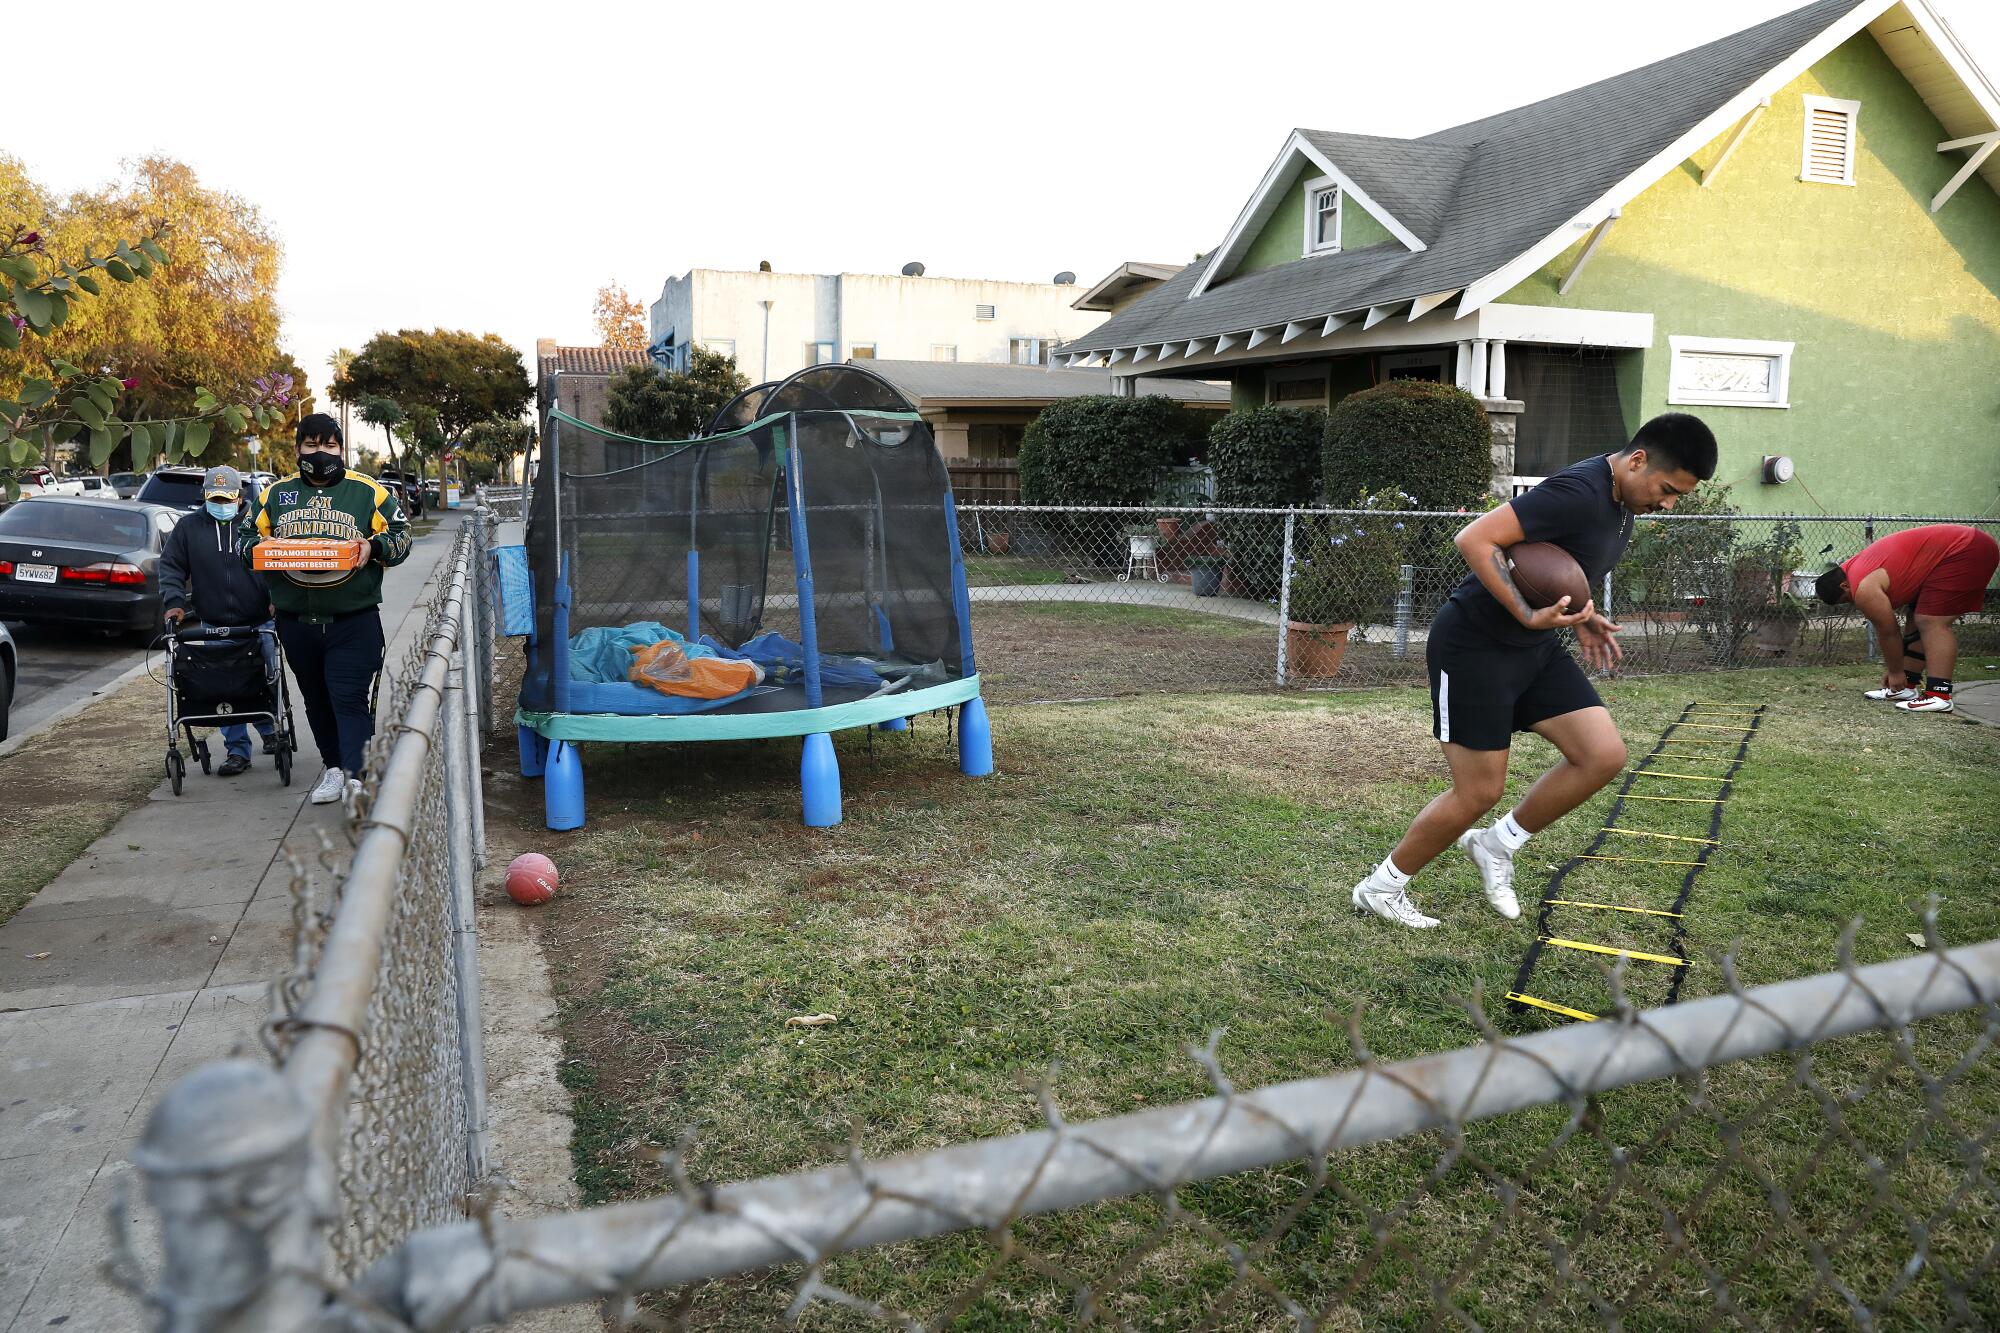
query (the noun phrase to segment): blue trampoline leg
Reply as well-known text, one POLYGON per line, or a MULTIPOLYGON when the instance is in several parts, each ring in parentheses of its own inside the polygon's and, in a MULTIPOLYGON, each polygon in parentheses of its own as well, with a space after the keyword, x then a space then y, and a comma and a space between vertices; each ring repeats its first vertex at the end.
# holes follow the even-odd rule
POLYGON ((909 723, 907 717, 898 717, 883 721, 877 724, 878 730, 893 732, 903 732, 909 730, 909 723))
POLYGON ((549 744, 545 776, 545 824, 551 830, 568 830, 580 827, 585 823, 583 781, 580 757, 575 746, 567 741, 558 740, 549 744))
POLYGON ((975 696, 961 705, 959 721, 959 741, 961 772, 968 776, 984 776, 992 773, 993 767, 990 727, 982 697, 975 696))
POLYGON ((803 800, 804 822, 808 827, 832 827, 841 823, 842 817, 839 769, 831 737, 827 732, 805 735, 801 765, 801 783, 803 800))
POLYGON ((547 741, 531 728, 524 725, 517 725, 517 743, 519 754, 519 767, 522 777, 533 778, 542 776, 548 747, 547 741))

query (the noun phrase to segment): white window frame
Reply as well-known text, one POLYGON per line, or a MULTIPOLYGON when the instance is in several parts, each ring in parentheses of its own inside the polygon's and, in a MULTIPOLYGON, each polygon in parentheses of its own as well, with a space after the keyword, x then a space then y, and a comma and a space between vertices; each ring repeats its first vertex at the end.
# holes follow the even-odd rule
POLYGON ((1699 336, 1669 336, 1670 354, 1668 396, 1668 405, 1747 407, 1789 409, 1789 379, 1795 344, 1791 342, 1718 338, 1699 336), (1704 354, 1771 358, 1774 362, 1770 396, 1766 398, 1682 388, 1680 378, 1681 361, 1684 356, 1704 354))
POLYGON ((1820 183, 1852 186, 1856 184, 1854 177, 1854 160, 1858 136, 1858 118, 1862 103, 1856 100, 1832 98, 1809 94, 1803 96, 1803 115, 1800 181, 1806 183, 1820 183), (1849 118, 1843 175, 1837 179, 1815 174, 1812 169, 1812 134, 1815 111, 1829 110, 1845 114, 1849 118))
POLYGON ((993 304, 981 303, 976 303, 974 319, 978 322, 991 322, 997 318, 997 306, 993 304))
POLYGON ((728 356, 733 361, 736 355, 736 339, 714 338, 701 340, 701 346, 706 350, 728 356))
POLYGON ((1265 376, 1265 405, 1304 410, 1316 409, 1327 410, 1330 406, 1330 365, 1324 363, 1314 366, 1273 370, 1265 376), (1317 399, 1303 399, 1279 400, 1276 396, 1276 387, 1281 383, 1316 382, 1321 390, 1317 399))
POLYGON ((939 363, 956 363, 958 359, 958 348, 956 344, 931 344, 931 361, 939 363))
POLYGON ((837 361, 837 346, 832 340, 811 340, 806 345, 807 349, 808 365, 832 364, 837 361), (825 349, 823 355, 821 349, 825 349))
POLYGON ((1303 256, 1340 253, 1346 191, 1339 181, 1330 176, 1319 176, 1306 181, 1304 185, 1304 213, 1303 256), (1315 224, 1318 219, 1317 197, 1320 192, 1331 188, 1335 195, 1333 238, 1330 243, 1317 242, 1315 224))

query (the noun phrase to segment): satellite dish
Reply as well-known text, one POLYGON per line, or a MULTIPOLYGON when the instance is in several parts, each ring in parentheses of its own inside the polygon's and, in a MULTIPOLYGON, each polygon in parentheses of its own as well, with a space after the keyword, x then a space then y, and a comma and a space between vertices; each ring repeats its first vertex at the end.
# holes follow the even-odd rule
POLYGON ((1073 271, 1064 271, 1057 274, 1053 280, 1055 285, 1074 285, 1078 279, 1073 271))
POLYGON ((925 265, 917 261, 913 261, 904 265, 901 270, 902 275, 908 277, 920 277, 925 275, 925 265))

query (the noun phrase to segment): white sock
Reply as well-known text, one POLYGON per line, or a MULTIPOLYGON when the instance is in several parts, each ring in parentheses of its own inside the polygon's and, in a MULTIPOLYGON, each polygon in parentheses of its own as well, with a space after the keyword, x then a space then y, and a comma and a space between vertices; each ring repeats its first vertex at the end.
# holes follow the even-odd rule
POLYGON ((1514 813, 1510 811, 1504 818, 1493 826, 1493 831, 1501 843, 1510 853, 1518 852, 1526 843, 1532 835, 1518 823, 1514 813))
POLYGON ((1375 871, 1375 875, 1390 886, 1401 889, 1407 887, 1412 877, 1399 870, 1394 864, 1391 856, 1386 856, 1375 871))

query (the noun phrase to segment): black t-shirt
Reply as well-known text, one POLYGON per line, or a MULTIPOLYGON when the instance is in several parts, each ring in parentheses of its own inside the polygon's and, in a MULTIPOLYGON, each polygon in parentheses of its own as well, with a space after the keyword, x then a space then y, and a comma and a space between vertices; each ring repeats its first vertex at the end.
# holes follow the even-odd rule
MULTIPOLYGON (((1597 597, 1605 576, 1620 560, 1630 539, 1634 515, 1613 497, 1609 456, 1597 456, 1564 469, 1510 502, 1528 542, 1551 542, 1568 552, 1578 563, 1597 597)), ((1468 625, 1481 634, 1508 646, 1535 646, 1547 632, 1527 629, 1485 587, 1475 575, 1468 574, 1451 596, 1468 625)))

